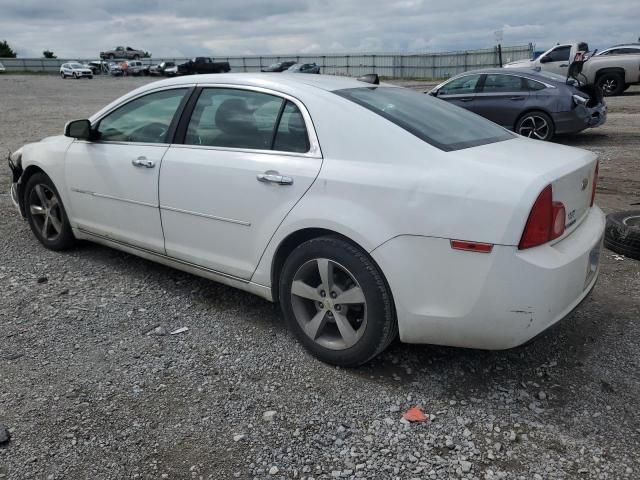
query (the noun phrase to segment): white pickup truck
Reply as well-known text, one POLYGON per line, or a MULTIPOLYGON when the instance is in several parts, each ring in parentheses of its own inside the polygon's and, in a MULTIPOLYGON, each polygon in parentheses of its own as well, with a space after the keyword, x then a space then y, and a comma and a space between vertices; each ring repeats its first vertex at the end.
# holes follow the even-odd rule
MULTIPOLYGON (((619 95, 631 85, 640 83, 640 56, 631 54, 621 54, 623 55, 587 56, 587 60, 584 64, 581 77, 588 84, 594 84, 601 88, 605 96, 612 96, 619 95)), ((503 66, 507 68, 527 68, 538 67, 542 70, 566 76, 570 64, 576 57, 577 53, 582 52, 588 55, 589 49, 587 43, 583 42, 558 44, 545 52, 534 60, 522 60, 509 63, 503 66)))

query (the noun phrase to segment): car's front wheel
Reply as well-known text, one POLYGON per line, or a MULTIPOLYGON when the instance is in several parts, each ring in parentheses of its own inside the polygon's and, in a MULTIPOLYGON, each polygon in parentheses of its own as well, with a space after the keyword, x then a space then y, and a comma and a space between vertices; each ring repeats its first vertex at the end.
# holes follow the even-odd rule
POLYGON ((287 324, 309 351, 324 362, 347 367, 355 367, 368 361, 383 351, 397 335, 397 322, 392 297, 388 286, 380 270, 366 252, 339 237, 328 236, 310 240, 297 247, 285 261, 280 278, 279 300, 287 324))
POLYGON ((69 248, 75 244, 76 240, 74 236, 65 210, 57 190, 49 177, 43 173, 36 173, 27 180, 24 192, 24 202, 27 219, 31 229, 38 240, 47 248, 53 250, 61 250, 69 248))
POLYGON ((64 72, 61 72, 60 74, 62 79, 66 79, 66 74, 65 76, 64 72))
POLYGON ((533 111, 525 114, 519 118, 516 124, 515 132, 523 136, 539 140, 548 141, 553 138, 555 131, 553 120, 546 113, 539 111, 533 111))

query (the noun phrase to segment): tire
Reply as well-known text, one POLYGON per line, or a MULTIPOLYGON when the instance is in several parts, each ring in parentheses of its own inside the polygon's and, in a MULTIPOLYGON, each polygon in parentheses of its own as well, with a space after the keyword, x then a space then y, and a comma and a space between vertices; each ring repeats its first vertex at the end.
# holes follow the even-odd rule
POLYGON ((88 76, 88 79, 93 79, 93 75, 89 75, 91 76, 88 76))
POLYGON ((628 211, 619 212, 607 215, 604 244, 609 250, 633 259, 640 260, 640 210, 628 211))
POLYGON ((110 60, 114 60, 115 58, 116 57, 112 54, 109 54, 107 58, 110 60))
POLYGON ((30 177, 25 186, 23 199, 28 222, 32 231, 41 244, 48 249, 57 251, 71 248, 76 242, 67 215, 58 192, 50 178, 45 173, 36 173, 30 177))
POLYGON ((541 111, 530 111, 521 116, 516 123, 515 128, 515 132, 526 137, 532 138, 544 141, 550 141, 553 137, 555 133, 555 126, 550 116, 541 111))
POLYGON ((624 90, 624 79, 621 74, 614 72, 609 73, 605 73, 598 77, 596 84, 602 91, 604 96, 616 96, 621 94, 624 90))
POLYGON ((139 60, 140 56, 136 54, 137 55, 134 55, 133 59, 135 60, 139 60))
POLYGON ((287 325, 309 352, 324 362, 345 367, 354 367, 364 364, 382 352, 396 338, 398 330, 396 315, 391 292, 381 272, 366 252, 339 237, 327 236, 310 240, 297 247, 284 262, 279 281, 279 301, 287 325), (323 282, 320 271, 326 272, 325 278, 332 277, 330 282, 323 282), (346 303, 340 303, 341 297, 346 303))
POLYGON ((61 77, 63 80, 66 79, 66 75, 62 72, 61 73, 61 77))
POLYGON ((631 84, 625 84, 624 89, 623 91, 627 91, 631 86, 631 84))

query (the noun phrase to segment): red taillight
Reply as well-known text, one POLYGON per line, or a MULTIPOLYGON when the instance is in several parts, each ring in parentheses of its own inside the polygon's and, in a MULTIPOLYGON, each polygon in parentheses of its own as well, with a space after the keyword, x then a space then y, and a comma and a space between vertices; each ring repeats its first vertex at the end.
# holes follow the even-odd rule
POLYGON ((596 166, 593 178, 592 185, 592 192, 590 206, 593 206, 594 204, 595 199, 597 182, 599 173, 599 160, 596 164, 596 166))
POLYGON ((564 205, 560 202, 553 202, 553 195, 552 186, 548 185, 539 195, 534 204, 529 215, 522 237, 519 244, 519 249, 525 249, 540 245, 559 237, 565 232, 565 218, 566 214, 564 205))
POLYGON ((475 242, 458 240, 450 240, 451 248, 459 250, 470 251, 482 253, 491 253, 493 246, 493 244, 475 242))

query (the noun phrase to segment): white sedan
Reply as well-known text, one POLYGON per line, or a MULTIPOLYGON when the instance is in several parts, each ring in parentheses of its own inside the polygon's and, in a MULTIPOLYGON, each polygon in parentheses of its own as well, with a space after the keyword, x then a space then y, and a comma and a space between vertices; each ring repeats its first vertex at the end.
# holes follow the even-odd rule
POLYGON ((89 66, 85 65, 75 62, 69 62, 61 65, 60 70, 60 74, 63 79, 68 77, 72 77, 78 79, 85 77, 91 79, 93 78, 93 72, 89 66))
POLYGON ((38 240, 50 250, 70 248, 78 239, 90 240, 242 289, 279 303, 289 327, 312 353, 326 362, 347 366, 360 365, 382 352, 398 334, 401 341, 501 350, 522 344, 569 314, 596 283, 605 218, 594 202, 598 158, 588 151, 524 139, 478 116, 433 97, 402 88, 328 76, 287 76, 259 73, 179 77, 145 85, 120 98, 87 119, 67 123, 64 134, 22 147, 9 157, 13 174, 12 197, 38 240))

